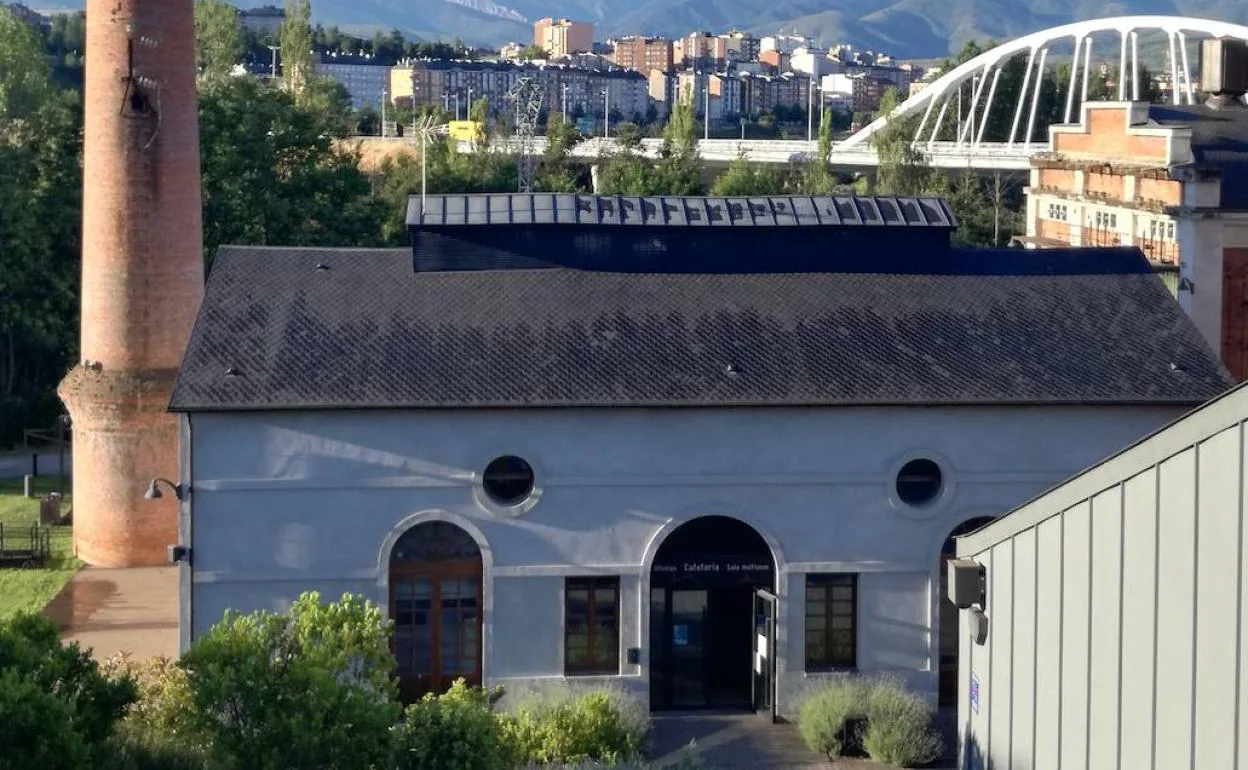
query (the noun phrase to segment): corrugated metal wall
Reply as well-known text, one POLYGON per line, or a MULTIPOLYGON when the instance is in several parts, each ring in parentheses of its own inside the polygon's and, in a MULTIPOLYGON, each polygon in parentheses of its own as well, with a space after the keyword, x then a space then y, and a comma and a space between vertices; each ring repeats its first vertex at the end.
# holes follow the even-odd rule
POLYGON ((1248 684, 1239 673, 1248 645, 1245 621, 1243 500, 1245 487, 1244 421, 1248 416, 1248 390, 1238 389, 986 528, 959 541, 959 555, 979 561, 987 570, 988 641, 976 646, 966 633, 967 612, 962 613, 959 710, 965 767, 1001 770, 1135 770, 1139 768, 1248 768, 1248 684))

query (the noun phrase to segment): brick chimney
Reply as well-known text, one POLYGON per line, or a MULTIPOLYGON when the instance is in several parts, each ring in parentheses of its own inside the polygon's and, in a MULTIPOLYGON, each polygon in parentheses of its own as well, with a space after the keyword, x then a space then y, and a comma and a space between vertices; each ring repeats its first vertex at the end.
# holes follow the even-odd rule
POLYGON ((164 411, 203 292, 201 200, 192 0, 87 0, 86 39, 81 360, 62 382, 58 391, 73 417, 73 491, 74 543, 78 557, 92 565, 115 567, 164 564, 167 546, 178 542, 178 501, 169 493, 159 500, 144 500, 147 484, 155 476, 179 481, 177 420, 164 411))

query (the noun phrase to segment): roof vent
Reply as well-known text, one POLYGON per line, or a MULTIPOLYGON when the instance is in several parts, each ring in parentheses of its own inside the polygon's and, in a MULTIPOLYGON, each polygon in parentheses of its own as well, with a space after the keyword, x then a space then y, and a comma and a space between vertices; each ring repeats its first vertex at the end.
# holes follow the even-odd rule
POLYGON ((1233 38, 1222 37, 1202 41, 1200 53, 1200 90, 1208 92, 1212 95, 1208 104, 1212 107, 1230 106, 1239 102, 1248 90, 1248 42, 1233 38))

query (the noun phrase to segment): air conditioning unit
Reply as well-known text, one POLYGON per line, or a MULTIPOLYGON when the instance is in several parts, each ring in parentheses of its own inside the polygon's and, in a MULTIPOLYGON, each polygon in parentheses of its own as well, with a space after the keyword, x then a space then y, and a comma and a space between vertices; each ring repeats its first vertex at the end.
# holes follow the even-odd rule
POLYGON ((1222 96, 1241 97, 1248 92, 1248 42, 1234 38, 1222 37, 1203 40, 1201 45, 1199 61, 1200 76, 1199 81, 1200 90, 1222 96))

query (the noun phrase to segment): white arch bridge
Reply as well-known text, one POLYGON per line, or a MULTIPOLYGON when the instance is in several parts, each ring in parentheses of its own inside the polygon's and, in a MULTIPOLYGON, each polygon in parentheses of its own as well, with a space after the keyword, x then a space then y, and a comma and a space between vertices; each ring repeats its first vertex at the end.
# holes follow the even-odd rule
MULTIPOLYGON (((1060 85, 1065 95, 1056 117, 1066 124, 1078 119, 1077 107, 1089 99, 1090 87, 1100 76, 1100 66, 1107 60, 1117 65, 1116 99, 1141 99, 1149 85, 1143 81, 1140 42, 1165 44, 1170 100, 1175 104, 1192 104, 1196 98, 1196 58, 1189 50, 1190 44, 1206 37, 1230 37, 1248 41, 1248 26, 1212 20, 1158 15, 1109 18, 1074 23, 1036 32, 997 46, 957 66, 878 119, 851 136, 834 144, 829 159, 837 170, 861 170, 879 165, 872 137, 898 120, 914 124, 913 142, 937 168, 1023 171, 1034 153, 1049 149, 1046 119, 1041 112, 1046 74, 1057 69, 1059 59, 1070 62, 1068 80, 1060 85), (1008 70, 1023 79, 1015 94, 1006 94, 1001 75, 1008 70), (1002 116, 1009 130, 992 137, 989 125, 1001 126, 1002 116)), ((699 153, 709 166, 725 165, 740 156, 761 164, 786 164, 808 160, 817 152, 817 143, 803 140, 739 140, 711 139, 699 141, 699 153)), ((581 143, 572 152, 587 159, 619 150, 614 140, 600 138, 581 143)), ((495 144, 497 151, 540 153, 545 150, 545 137, 536 137, 525 146, 512 139, 495 144)), ((642 153, 657 157, 659 140, 643 140, 642 153)), ((471 143, 461 143, 461 150, 472 151, 471 143)))

